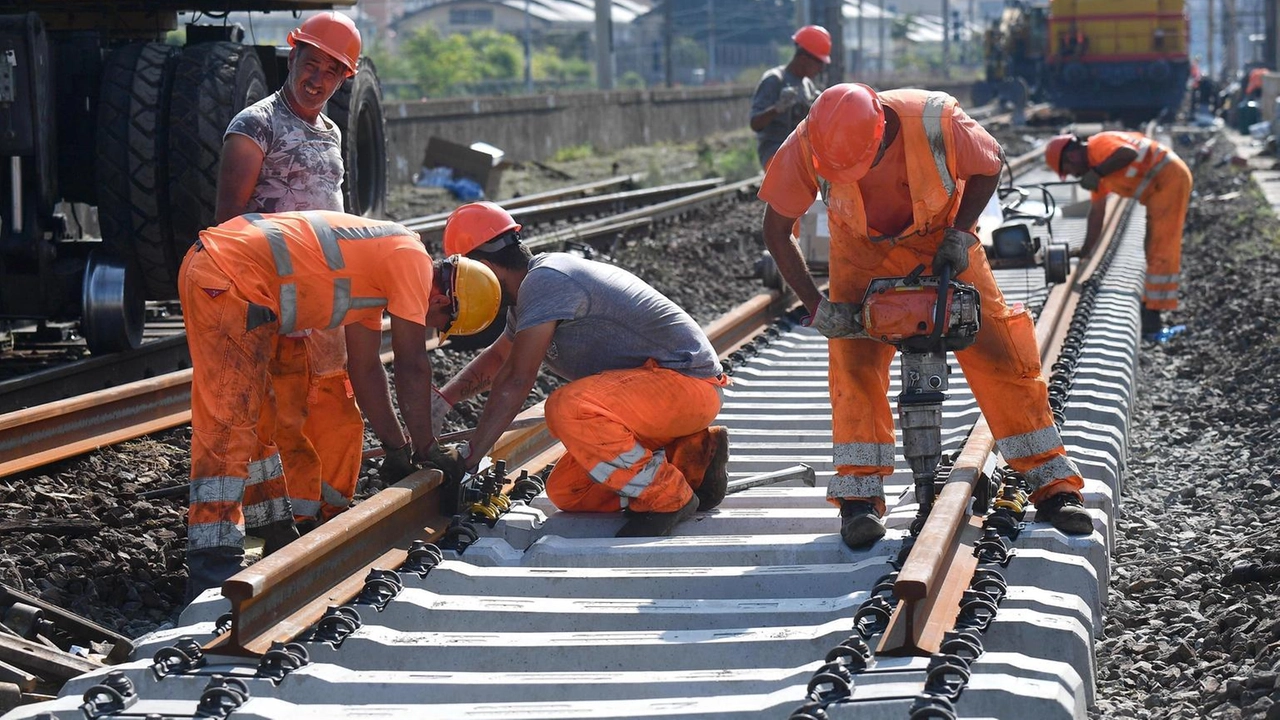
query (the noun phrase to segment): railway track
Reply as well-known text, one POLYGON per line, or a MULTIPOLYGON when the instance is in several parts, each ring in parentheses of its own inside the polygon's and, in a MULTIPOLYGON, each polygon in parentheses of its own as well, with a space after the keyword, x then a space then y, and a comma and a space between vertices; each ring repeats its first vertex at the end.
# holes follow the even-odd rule
MULTIPOLYGON (((999 544, 966 511, 975 488, 1001 476, 975 402, 957 373, 944 414, 944 452, 955 458, 929 522, 914 541, 906 531, 916 511, 905 464, 888 483, 888 537, 870 551, 851 552, 839 541, 836 511, 824 501, 823 481, 832 473, 824 339, 777 316, 785 305, 780 295, 764 295, 710 329, 734 374, 719 421, 731 429, 731 485, 804 463, 817 472, 817 488, 799 482, 746 489, 662 539, 615 539, 619 518, 558 513, 540 496, 518 504, 493 523, 458 529, 439 505, 437 473, 419 472, 231 579, 222 598, 207 594, 182 613, 181 627, 140 638, 136 661, 73 679, 56 701, 17 710, 12 718, 185 716, 218 710, 235 717, 523 717, 1004 717, 1083 718, 1093 693, 1092 641, 1099 627, 1135 361, 1142 257, 1140 220, 1118 205, 1107 228, 1112 240, 1066 282, 1048 289, 1040 269, 996 271, 1006 297, 1039 309, 1037 332, 1065 441, 1086 478, 1085 496, 1098 532, 1087 538, 1068 538, 1044 525, 1028 524, 999 544)), ((541 472, 559 452, 544 427, 505 435, 498 452, 510 475, 541 472)), ((1080 243, 1083 221, 1055 220, 1058 238, 1080 243)))

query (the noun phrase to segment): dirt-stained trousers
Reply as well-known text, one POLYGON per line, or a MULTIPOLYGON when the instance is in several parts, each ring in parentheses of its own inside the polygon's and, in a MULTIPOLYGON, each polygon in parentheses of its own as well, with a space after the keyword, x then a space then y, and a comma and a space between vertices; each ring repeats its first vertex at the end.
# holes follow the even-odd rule
POLYGON ((257 527, 292 518, 280 455, 265 429, 264 420, 274 415, 269 368, 276 346, 279 323, 271 309, 251 303, 236 290, 226 275, 197 244, 188 253, 179 272, 179 289, 192 364, 192 453, 188 540, 189 595, 216 586, 238 570, 243 554, 246 526, 257 527))
MULTIPOLYGON (((1026 475, 1034 502, 1064 491, 1077 491, 1084 485, 1078 470, 1068 457, 1051 414, 1046 383, 1042 375, 1033 322, 1025 307, 1008 308, 992 274, 981 243, 969 250, 970 267, 957 278, 974 285, 980 294, 981 308, 980 330, 974 344, 954 354, 1009 466, 1026 475)), ((871 339, 834 339, 829 341, 829 384, 833 413, 833 457, 836 473, 828 485, 827 498, 834 503, 841 498, 869 499, 884 513, 884 478, 893 473, 896 448, 893 414, 888 396, 890 366, 896 348, 871 339)), ((941 238, 941 232, 888 245, 864 239, 832 238, 830 262, 830 299, 835 302, 862 303, 867 286, 873 278, 906 276, 922 263, 928 269, 941 238)))
POLYGON ((270 370, 275 401, 274 412, 266 421, 275 443, 279 448, 286 478, 289 498, 295 520, 326 520, 347 509, 354 494, 360 468, 364 425, 346 374, 345 336, 342 328, 309 331, 305 336, 280 336, 270 370))
POLYGON ((550 433, 564 444, 566 451, 547 480, 547 496, 560 510, 575 512, 616 512, 620 510, 672 512, 684 506, 701 483, 714 449, 708 428, 721 409, 721 386, 727 381, 694 378, 656 365, 652 360, 641 368, 609 371, 573 381, 553 392, 545 403, 546 419, 550 433))
POLYGON ((1191 171, 1180 158, 1171 156, 1165 165, 1152 180, 1153 187, 1145 193, 1147 217, 1145 252, 1147 267, 1144 294, 1144 306, 1150 310, 1177 310, 1180 280, 1181 245, 1193 182, 1191 171))

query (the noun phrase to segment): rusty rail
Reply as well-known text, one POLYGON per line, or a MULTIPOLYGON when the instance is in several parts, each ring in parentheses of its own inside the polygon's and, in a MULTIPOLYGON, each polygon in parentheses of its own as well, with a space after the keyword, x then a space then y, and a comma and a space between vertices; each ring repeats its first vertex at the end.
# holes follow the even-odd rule
MULTIPOLYGON (((886 656, 931 655, 939 650, 944 634, 955 625, 962 595, 972 580, 977 561, 973 554, 974 543, 981 537, 981 520, 969 514, 968 509, 977 482, 993 459, 995 440, 984 417, 979 417, 894 584, 898 604, 875 652, 886 656)), ((1092 277, 1116 236, 1121 220, 1129 211, 1133 201, 1111 197, 1102 237, 1088 260, 1077 265, 1067 282, 1054 287, 1050 293, 1036 327, 1036 337, 1043 367, 1050 367, 1056 361, 1076 308, 1083 284, 1092 277)))
MULTIPOLYGON (((358 505, 226 581, 221 589, 232 605, 231 629, 205 645, 208 652, 238 656, 258 656, 269 650, 273 642, 289 642, 319 620, 329 606, 345 604, 359 594, 369 570, 398 568, 407 558, 407 550, 414 540, 438 541, 450 520, 439 512, 440 472, 431 470, 416 473, 358 505)), ((704 328, 719 354, 725 355, 791 307, 791 297, 775 291, 758 295, 704 328)), ((490 455, 506 461, 511 472, 526 468, 535 473, 559 458, 564 448, 549 435, 545 423, 504 434, 490 455)), ((541 403, 522 412, 517 419, 543 416, 541 403)))

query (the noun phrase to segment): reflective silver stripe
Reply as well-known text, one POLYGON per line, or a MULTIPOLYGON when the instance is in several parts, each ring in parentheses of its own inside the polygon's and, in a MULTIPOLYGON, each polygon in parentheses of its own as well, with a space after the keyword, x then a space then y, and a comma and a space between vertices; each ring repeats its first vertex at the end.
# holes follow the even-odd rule
POLYGON ((884 488, 883 477, 878 475, 862 476, 834 475, 828 484, 826 497, 834 499, 839 498, 884 498, 884 488))
POLYGON ((1177 300, 1179 294, 1178 290, 1171 290, 1167 291, 1147 291, 1144 297, 1148 300, 1177 300))
POLYGON ((335 231, 322 214, 314 211, 300 213, 310 224, 317 238, 329 270, 340 270, 345 268, 345 264, 335 231))
POLYGON ((229 502, 238 503, 242 501, 246 478, 230 476, 216 476, 193 479, 190 484, 189 499, 190 504, 200 503, 229 502))
POLYGON ((661 450, 655 450, 651 458, 633 477, 625 486, 618 491, 620 496, 630 498, 638 498, 652 483, 656 476, 658 471, 665 462, 665 452, 661 450))
POLYGON ((348 507, 351 502, 351 498, 347 497, 327 483, 322 482, 321 491, 321 498, 324 504, 335 507, 348 507))
POLYGON ((283 497, 272 499, 262 502, 244 506, 245 525, 251 533, 253 528, 262 527, 273 523, 291 519, 293 515, 292 507, 288 499, 283 497))
POLYGON ((1166 153, 1158 162, 1153 165, 1140 182, 1133 195, 1133 198, 1140 201, 1143 194, 1148 185, 1170 160, 1170 154, 1166 153))
POLYGON ((229 547, 243 550, 245 538, 244 530, 235 523, 223 522, 192 524, 187 531, 187 540, 188 550, 209 549, 219 547, 229 547))
POLYGON ((318 518, 321 505, 320 500, 305 500, 297 498, 290 498, 290 503, 293 515, 297 517, 318 518))
POLYGON ((253 461, 248 464, 249 472, 248 486, 277 478, 282 477, 284 473, 281 456, 277 453, 262 459, 253 461))
POLYGON ((1137 149, 1137 154, 1134 163, 1143 161, 1143 160, 1150 149, 1152 144, 1150 140, 1145 138, 1139 141, 1137 149))
POLYGON ((352 309, 361 309, 387 306, 387 299, 383 297, 351 297, 351 280, 347 278, 337 278, 334 282, 334 291, 333 304, 330 323, 327 327, 331 329, 341 326, 344 322, 347 312, 352 309))
POLYGON ((641 460, 648 451, 637 443, 633 447, 609 461, 601 462, 589 471, 590 478, 599 483, 607 483, 615 471, 621 469, 628 469, 641 460))
POLYGON ((1059 432, 1054 425, 1038 430, 997 440, 997 445, 1001 453, 1007 461, 1025 458, 1030 458, 1048 452, 1062 449, 1063 445, 1059 432))
POLYGON ((838 466, 889 467, 894 466, 895 450, 895 445, 886 443, 842 443, 833 445, 833 463, 838 466))
POLYGON ((395 223, 386 223, 377 225, 356 227, 333 227, 332 229, 338 239, 349 240, 360 240, 399 236, 416 237, 416 233, 410 231, 402 225, 395 223))
POLYGON ((922 117, 923 124, 940 180, 949 198, 953 196, 956 188, 955 180, 951 176, 947 168, 947 160, 944 135, 941 119, 949 95, 942 93, 930 93, 926 99, 922 117))
POLYGON ((288 246, 283 230, 272 221, 265 219, 261 214, 251 213, 243 216, 249 223, 263 233, 266 238, 272 254, 277 274, 282 277, 292 275, 294 271, 288 246))
POLYGON ((295 283, 283 283, 280 288, 280 334, 288 334, 295 331, 297 322, 297 288, 295 283))
POLYGON ((1161 275, 1157 275, 1147 274, 1145 282, 1148 284, 1167 284, 1180 282, 1180 272, 1179 274, 1161 275))
POLYGON ((1030 470, 1022 472, 1032 492, 1047 484, 1056 480, 1072 477, 1080 477, 1080 472, 1071 460, 1064 455, 1058 455, 1030 470))

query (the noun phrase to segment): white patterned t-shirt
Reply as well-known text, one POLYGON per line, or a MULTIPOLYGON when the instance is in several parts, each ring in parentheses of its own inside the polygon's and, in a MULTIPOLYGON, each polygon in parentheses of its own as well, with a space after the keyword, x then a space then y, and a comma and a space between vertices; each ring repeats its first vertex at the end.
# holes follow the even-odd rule
POLYGON ((323 114, 317 116, 323 128, 306 123, 292 111, 280 90, 237 113, 229 125, 223 137, 233 134, 243 135, 254 141, 264 154, 260 173, 246 211, 268 213, 311 210, 342 211, 344 207, 341 190, 343 176, 342 141, 341 132, 333 121, 323 114))

